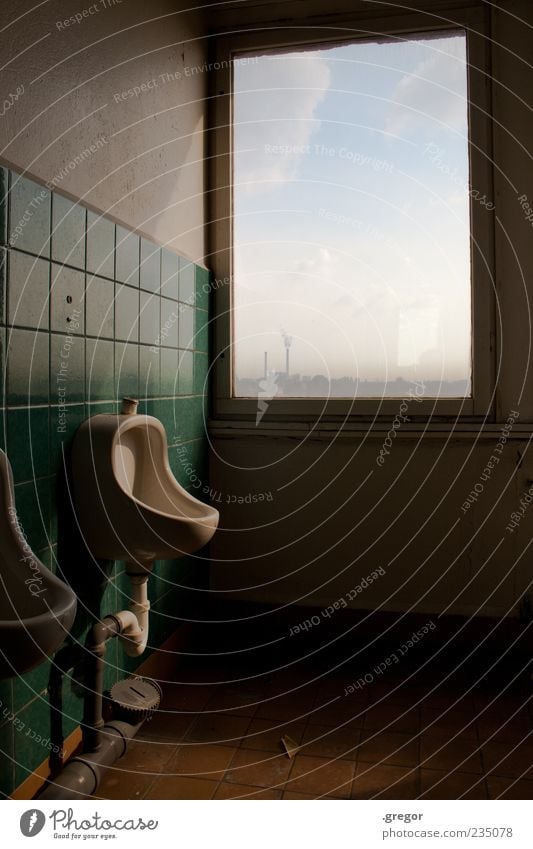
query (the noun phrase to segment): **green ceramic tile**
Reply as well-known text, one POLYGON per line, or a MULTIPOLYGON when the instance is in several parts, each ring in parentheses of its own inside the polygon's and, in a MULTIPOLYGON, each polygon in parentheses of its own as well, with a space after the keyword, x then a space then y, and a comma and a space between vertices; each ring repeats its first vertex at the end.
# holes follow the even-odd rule
POLYGON ((50 460, 53 472, 57 473, 64 470, 66 453, 70 448, 74 436, 77 430, 86 418, 86 412, 85 405, 82 403, 63 408, 53 407, 50 410, 50 460))
POLYGON ((153 243, 146 239, 141 238, 141 255, 140 278, 140 284, 141 288, 154 292, 159 292, 161 283, 161 249, 153 243))
POLYGON ((117 283, 115 295, 115 339, 133 342, 138 342, 139 326, 139 299, 140 295, 139 290, 122 284, 117 283))
POLYGON ((16 716, 22 725, 19 730, 15 729, 14 735, 15 763, 15 780, 17 786, 25 780, 37 766, 49 757, 53 743, 50 739, 51 728, 50 721, 50 708, 47 699, 44 695, 40 695, 22 709, 16 716))
POLYGON ((160 393, 160 349, 142 345, 139 349, 139 368, 140 372, 139 377, 139 394, 141 398, 150 397, 150 398, 157 397, 160 393))
POLYGON ((140 292, 140 341, 148 345, 155 346, 158 344, 158 339, 160 331, 160 296, 144 292, 140 292))
POLYGON ((6 721, 6 720, 12 711, 13 701, 13 696, 12 679, 2 679, 0 682, 0 724, 6 721))
POLYGON ((201 438, 187 442, 181 442, 169 448, 169 462, 174 475, 181 484, 189 490, 198 490, 198 497, 209 492, 207 468, 207 453, 205 441, 201 438))
POLYGON ((87 217, 87 252, 86 267, 88 272, 112 279, 114 278, 114 260, 115 226, 113 222, 88 210, 87 217))
POLYGON ((179 323, 179 344, 182 349, 189 349, 196 347, 195 338, 195 312, 194 308, 182 303, 180 306, 179 323))
POLYGON ((161 297, 161 319, 160 344, 165 347, 178 347, 178 337, 180 316, 183 305, 161 297))
POLYGON ((49 323, 50 263, 45 260, 21 253, 15 250, 10 250, 8 258, 8 323, 20 326, 43 329, 48 329, 49 323))
POLYGON ((205 438, 206 433, 204 416, 203 399, 199 397, 187 397, 175 399, 175 414, 177 426, 176 431, 180 441, 187 441, 198 438, 205 438))
POLYGON ((114 332, 114 283, 95 276, 87 277, 86 292, 86 334, 90 336, 113 338, 114 332))
POLYGON ((117 225, 116 232, 116 280, 131 285, 139 285, 140 242, 139 236, 123 227, 117 225))
POLYGON ((7 411, 7 452, 13 471, 15 481, 19 482, 31 480, 36 477, 41 477, 50 474, 49 441, 49 407, 35 407, 7 411))
POLYGON ((208 394, 209 366, 208 355, 201 352, 194 351, 194 389, 193 394, 198 395, 208 394))
POLYGON ((165 247, 161 253, 161 294, 166 297, 175 300, 179 300, 179 256, 165 247))
POLYGON ((83 337, 59 335, 52 334, 51 338, 50 361, 50 404, 61 406, 83 402, 85 398, 85 347, 86 341, 83 337))
POLYGON ((47 333, 35 331, 13 329, 9 331, 7 341, 8 346, 7 361, 7 399, 8 405, 15 406, 34 404, 47 404, 49 399, 49 338, 47 333))
POLYGON ((8 330, 0 326, 0 406, 0 422, 2 417, 2 409, 7 402, 7 368, 6 345, 6 341, 8 330))
POLYGON ((166 431, 168 444, 172 444, 176 439, 176 399, 172 398, 165 399, 163 398, 147 402, 147 414, 153 416, 161 421, 166 431))
MULTIPOLYGON (((0 797, 5 798, 9 797, 15 788, 14 751, 14 740, 15 726, 12 721, 4 722, 0 725, 0 797)), ((2 709, 0 706, 0 720, 2 717, 2 709)))
POLYGON ((178 394, 178 358, 180 351, 173 349, 161 348, 161 396, 172 396, 178 394))
POLYGON ((209 271, 197 265, 195 267, 195 285, 196 297, 195 304, 197 308, 208 309, 211 289, 211 275, 209 271))
POLYGON ((115 343, 115 395, 119 400, 126 396, 137 398, 139 390, 139 346, 131 344, 115 343))
POLYGON ((20 523, 23 529, 26 538, 32 550, 36 551, 46 547, 50 542, 50 500, 49 483, 50 479, 43 478, 35 481, 15 485, 15 503, 20 523))
POLYGON ((49 545, 44 549, 36 553, 38 558, 50 571, 57 575, 57 545, 49 545))
POLYGON ((4 248, 0 248, 0 324, 5 323, 6 311, 7 278, 7 252, 4 248))
POLYGON ((195 301, 195 265, 188 260, 180 256, 179 283, 179 300, 194 306, 195 301))
POLYGON ((114 386, 114 343, 110 341, 86 339, 86 396, 89 401, 102 401, 111 400, 115 397, 114 386))
POLYGON ((9 245, 28 252, 48 257, 50 253, 51 207, 51 195, 49 190, 42 186, 17 174, 12 171, 9 198, 9 245))
POLYGON ((209 350, 209 326, 208 313, 197 309, 195 318, 196 322, 196 329, 194 337, 194 348, 207 354, 209 350))
POLYGON ((8 170, 0 166, 0 245, 6 245, 7 241, 7 215, 9 199, 8 196, 8 170))
POLYGON ((193 394, 193 351, 183 351, 179 350, 178 371, 179 376, 178 383, 178 390, 180 395, 189 395, 193 394))
POLYGON ((52 264, 51 283, 51 330, 67 334, 83 335, 85 331, 85 273, 63 266, 52 264))
POLYGON ((13 697, 14 709, 16 713, 20 713, 24 706, 31 702, 48 687, 50 672, 50 662, 46 655, 41 655, 43 662, 22 676, 15 677, 13 680, 13 697))
POLYGON ((86 404, 87 418, 97 415, 103 414, 108 415, 117 413, 118 406, 116 402, 95 402, 86 404))
POLYGON ((82 270, 85 268, 85 237, 87 212, 84 207, 60 195, 52 193, 52 259, 59 263, 64 263, 82 270))

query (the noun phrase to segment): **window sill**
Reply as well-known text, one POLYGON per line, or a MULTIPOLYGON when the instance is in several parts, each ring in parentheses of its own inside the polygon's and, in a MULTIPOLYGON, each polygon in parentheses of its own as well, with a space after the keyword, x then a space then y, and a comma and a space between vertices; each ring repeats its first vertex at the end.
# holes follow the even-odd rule
MULTIPOLYGON (((344 424, 323 422, 318 425, 304 422, 261 422, 256 426, 253 421, 212 419, 208 424, 210 438, 230 439, 239 438, 305 438, 312 441, 357 441, 364 438, 382 440, 392 428, 392 422, 348 423, 344 424)), ((440 440, 493 441, 498 439, 506 426, 506 422, 496 424, 452 423, 424 424, 420 422, 402 424, 395 432, 395 440, 440 440)), ((505 431, 507 439, 526 441, 533 437, 533 423, 516 423, 514 427, 505 431)))

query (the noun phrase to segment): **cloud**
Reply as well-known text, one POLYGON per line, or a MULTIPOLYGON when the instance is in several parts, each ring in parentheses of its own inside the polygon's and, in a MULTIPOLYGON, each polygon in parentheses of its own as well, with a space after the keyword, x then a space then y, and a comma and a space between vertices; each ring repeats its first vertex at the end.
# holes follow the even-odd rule
POLYGON ((310 53, 294 53, 262 56, 257 63, 237 65, 235 71, 235 134, 236 150, 241 152, 236 158, 236 170, 237 182, 261 183, 265 181, 270 185, 253 185, 248 188, 263 191, 293 178, 297 172, 299 161, 305 154, 312 135, 319 129, 320 123, 316 118, 317 107, 324 98, 330 83, 330 71, 326 59, 310 53))
POLYGON ((447 128, 466 133, 467 128, 466 89, 466 58, 463 39, 451 38, 441 41, 433 41, 430 56, 419 63, 413 72, 405 74, 398 83, 393 94, 395 105, 387 122, 387 131, 396 134, 405 134, 418 131, 421 127, 430 125, 434 122, 435 129, 447 128))

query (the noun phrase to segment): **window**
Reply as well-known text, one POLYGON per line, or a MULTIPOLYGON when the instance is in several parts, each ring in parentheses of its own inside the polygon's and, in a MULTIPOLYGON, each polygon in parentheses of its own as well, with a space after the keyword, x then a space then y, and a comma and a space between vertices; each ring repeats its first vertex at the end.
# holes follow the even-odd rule
POLYGON ((415 394, 430 404, 432 413, 473 415, 489 411, 491 388, 491 326, 490 235, 492 207, 487 163, 475 136, 488 148, 476 66, 469 58, 476 41, 466 27, 358 38, 350 41, 245 50, 232 54, 231 206, 227 231, 232 289, 228 303, 225 363, 220 398, 232 399, 243 411, 267 398, 268 413, 311 411, 386 414, 393 400, 415 394))

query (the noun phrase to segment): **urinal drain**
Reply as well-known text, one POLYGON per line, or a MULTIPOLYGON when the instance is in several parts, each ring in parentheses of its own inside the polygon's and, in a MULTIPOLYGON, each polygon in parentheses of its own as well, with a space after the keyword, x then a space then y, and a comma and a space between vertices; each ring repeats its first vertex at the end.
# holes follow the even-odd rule
POLYGON ((160 704, 162 695, 161 689, 156 682, 146 678, 132 677, 115 683, 110 689, 110 699, 115 717, 126 721, 139 722, 150 717, 160 704))

